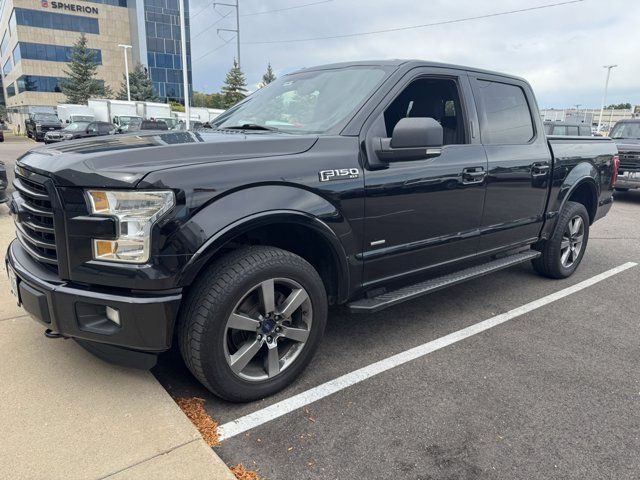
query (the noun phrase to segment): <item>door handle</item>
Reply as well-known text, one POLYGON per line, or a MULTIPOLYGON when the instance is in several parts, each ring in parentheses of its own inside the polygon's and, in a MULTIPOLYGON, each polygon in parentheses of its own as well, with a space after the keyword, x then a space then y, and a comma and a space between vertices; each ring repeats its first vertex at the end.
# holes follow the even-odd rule
POLYGON ((469 167, 463 169, 462 174, 462 183, 466 185, 473 184, 478 184, 483 182, 486 175, 486 172, 483 167, 469 167))
POLYGON ((550 169, 550 165, 546 162, 535 162, 537 163, 533 163, 531 169, 531 173, 532 177, 539 177, 546 176, 548 173, 550 169))

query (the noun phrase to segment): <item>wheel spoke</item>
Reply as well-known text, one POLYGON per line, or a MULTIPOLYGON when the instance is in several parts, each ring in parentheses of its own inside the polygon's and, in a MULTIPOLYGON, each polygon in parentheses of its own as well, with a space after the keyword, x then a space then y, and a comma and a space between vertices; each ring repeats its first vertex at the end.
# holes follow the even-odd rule
POLYGON ((574 236, 573 241, 574 239, 574 243, 579 244, 581 244, 583 240, 583 236, 582 234, 580 235, 574 236))
POLYGON ((561 251, 563 251, 567 248, 570 247, 570 241, 567 237, 563 237, 563 239, 561 243, 561 251))
POLYGON ((289 317, 309 298, 308 295, 304 289, 297 289, 292 291, 283 304, 280 308, 280 312, 284 317, 289 317))
POLYGON ((309 335, 309 331, 305 329, 289 327, 282 327, 282 334, 284 337, 294 341, 302 343, 307 341, 309 335))
POLYGON ((260 349, 262 344, 259 340, 247 340, 238 350, 237 352, 230 356, 230 365, 232 370, 236 373, 240 373, 254 357, 260 349))
POLYGON ((263 308, 263 312, 262 312, 265 316, 275 311, 275 300, 274 285, 274 281, 275 280, 271 279, 261 283, 260 288, 260 295, 261 305, 263 308))
POLYGON ((280 368, 278 348, 277 343, 273 346, 268 348, 267 365, 267 373, 270 378, 274 377, 280 372, 280 368))
POLYGON ((561 257, 561 261, 564 266, 567 266, 567 262, 572 250, 571 248, 567 248, 566 251, 563 252, 561 257))
POLYGON ((239 313, 233 313, 229 318, 228 323, 228 327, 233 329, 240 330, 256 332, 260 325, 259 321, 239 313))

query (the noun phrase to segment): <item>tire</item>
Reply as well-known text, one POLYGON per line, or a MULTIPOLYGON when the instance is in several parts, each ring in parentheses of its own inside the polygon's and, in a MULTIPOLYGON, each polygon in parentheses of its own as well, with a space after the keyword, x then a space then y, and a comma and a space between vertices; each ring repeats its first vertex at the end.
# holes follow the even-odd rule
POLYGON ((327 295, 322 280, 315 269, 306 261, 293 253, 273 247, 253 246, 234 251, 216 261, 200 275, 187 295, 179 316, 178 339, 180 350, 187 367, 202 384, 219 397, 234 402, 245 402, 267 397, 286 387, 301 373, 311 360, 325 330, 327 314, 327 295), (251 360, 243 367, 243 352, 251 353, 251 360))
POLYGON ((547 277, 557 279, 567 278, 573 274, 580 264, 587 246, 589 235, 589 215, 583 204, 568 201, 560 214, 554 231, 551 237, 540 245, 541 256, 532 261, 534 269, 540 274, 547 277), (571 234, 572 228, 581 223, 581 231, 571 234), (579 250, 577 246, 580 237, 579 250), (569 252, 567 256, 567 248, 569 248, 569 252))

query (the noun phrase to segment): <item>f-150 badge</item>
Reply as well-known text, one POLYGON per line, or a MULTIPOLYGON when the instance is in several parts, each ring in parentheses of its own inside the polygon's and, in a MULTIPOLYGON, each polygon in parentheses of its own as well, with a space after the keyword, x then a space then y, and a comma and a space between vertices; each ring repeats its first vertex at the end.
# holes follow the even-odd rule
POLYGON ((346 168, 342 169, 324 170, 319 172, 319 178, 320 182, 324 182, 331 181, 347 179, 354 179, 359 177, 359 168, 346 168))

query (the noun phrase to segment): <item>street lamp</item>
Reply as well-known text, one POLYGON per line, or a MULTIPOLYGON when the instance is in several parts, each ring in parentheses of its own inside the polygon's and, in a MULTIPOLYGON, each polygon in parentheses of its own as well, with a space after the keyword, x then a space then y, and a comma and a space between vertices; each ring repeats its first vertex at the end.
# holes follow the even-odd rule
POLYGON ((130 89, 129 76, 128 63, 127 50, 132 48, 132 46, 130 45, 119 44, 118 46, 122 48, 123 48, 124 55, 125 71, 126 80, 127 92, 127 98, 129 102, 131 100, 130 89))
POLYGON ((608 89, 608 86, 610 78, 611 70, 619 65, 606 65, 602 67, 607 69, 607 73, 606 77, 605 86, 602 103, 599 119, 597 131, 599 132, 601 131, 602 123, 603 112, 605 107, 608 89))

